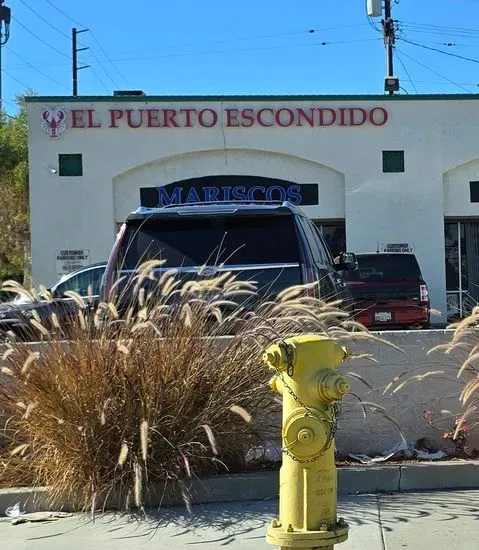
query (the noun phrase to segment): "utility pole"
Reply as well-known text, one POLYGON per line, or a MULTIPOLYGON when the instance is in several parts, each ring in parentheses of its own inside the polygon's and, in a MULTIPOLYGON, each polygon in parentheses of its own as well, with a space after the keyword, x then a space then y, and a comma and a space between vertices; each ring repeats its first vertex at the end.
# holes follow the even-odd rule
POLYGON ((386 49, 386 68, 385 91, 392 95, 400 89, 398 77, 394 76, 394 57, 395 35, 395 22, 392 17, 391 8, 391 2, 394 0, 366 0, 367 13, 369 17, 382 17, 384 8, 384 16, 381 20, 383 32, 382 32, 386 49))
POLYGON ((78 48, 77 43, 77 35, 84 32, 86 32, 90 29, 77 30, 77 28, 72 28, 72 84, 73 84, 72 88, 73 96, 78 96, 78 71, 89 67, 89 65, 78 66, 78 52, 84 51, 90 48, 86 47, 78 48))
POLYGON ((0 114, 3 108, 2 95, 2 47, 8 42, 10 35, 11 9, 3 5, 5 0, 0 0, 0 114))
POLYGON ((385 91, 388 91, 390 95, 394 95, 394 92, 399 91, 399 80, 394 75, 394 55, 393 57, 395 41, 395 27, 391 12, 391 0, 384 0, 384 13, 385 17, 382 21, 384 39, 387 52, 387 74, 385 84, 385 91))

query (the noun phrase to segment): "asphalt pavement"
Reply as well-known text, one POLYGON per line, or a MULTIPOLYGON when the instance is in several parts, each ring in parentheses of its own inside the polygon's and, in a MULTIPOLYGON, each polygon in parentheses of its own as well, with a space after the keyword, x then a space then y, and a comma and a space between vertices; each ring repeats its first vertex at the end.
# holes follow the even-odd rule
MULTIPOLYGON (((196 548, 212 549, 225 547, 232 550, 265 550, 272 547, 265 542, 266 525, 276 516, 278 503, 275 499, 245 502, 196 506, 191 516, 182 508, 170 508, 148 513, 146 518, 115 514, 98 515, 93 523, 91 517, 78 515, 47 523, 32 523, 13 526, 9 518, 0 518, 0 539, 5 550, 44 550, 54 548, 73 550, 119 550, 135 548, 181 550, 196 548)), ((479 526, 479 490, 459 491, 365 495, 342 497, 339 503, 339 512, 350 525, 350 539, 334 548, 342 550, 392 550, 433 548, 437 550, 479 550, 477 534, 479 526)))

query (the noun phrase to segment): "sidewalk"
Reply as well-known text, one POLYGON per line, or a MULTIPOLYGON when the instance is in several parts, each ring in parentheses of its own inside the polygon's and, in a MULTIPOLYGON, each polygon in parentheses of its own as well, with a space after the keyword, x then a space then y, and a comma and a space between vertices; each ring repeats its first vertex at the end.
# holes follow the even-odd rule
MULTIPOLYGON (((0 518, 0 538, 3 548, 10 550, 65 548, 69 550, 129 550, 133 548, 184 550, 196 547, 206 550, 225 547, 234 550, 265 550, 271 547, 265 543, 266 525, 277 513, 277 500, 259 501, 195 506, 193 516, 188 516, 182 508, 169 508, 149 515, 148 520, 138 521, 132 517, 108 514, 92 523, 90 518, 79 516, 61 519, 56 522, 12 526, 7 518, 0 518)), ((342 550, 398 550, 406 548, 417 550, 432 548, 436 550, 472 550, 479 547, 477 532, 479 525, 479 490, 347 496, 340 499, 339 512, 350 525, 350 539, 334 548, 342 550)))

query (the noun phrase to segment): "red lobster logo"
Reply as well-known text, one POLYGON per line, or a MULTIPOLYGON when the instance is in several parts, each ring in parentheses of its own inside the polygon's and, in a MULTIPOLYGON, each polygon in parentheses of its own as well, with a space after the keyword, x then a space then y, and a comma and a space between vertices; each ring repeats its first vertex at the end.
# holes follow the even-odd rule
POLYGON ((59 109, 45 108, 42 113, 42 128, 44 132, 48 134, 50 138, 55 139, 59 138, 66 128, 66 114, 63 109, 59 109))

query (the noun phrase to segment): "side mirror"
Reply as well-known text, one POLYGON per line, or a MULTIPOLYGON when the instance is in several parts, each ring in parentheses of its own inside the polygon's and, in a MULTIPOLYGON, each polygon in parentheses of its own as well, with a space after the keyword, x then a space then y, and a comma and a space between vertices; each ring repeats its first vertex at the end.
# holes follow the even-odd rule
POLYGON ((352 271, 358 269, 358 264, 356 256, 354 253, 342 252, 339 257, 335 258, 335 266, 338 271, 352 271))

